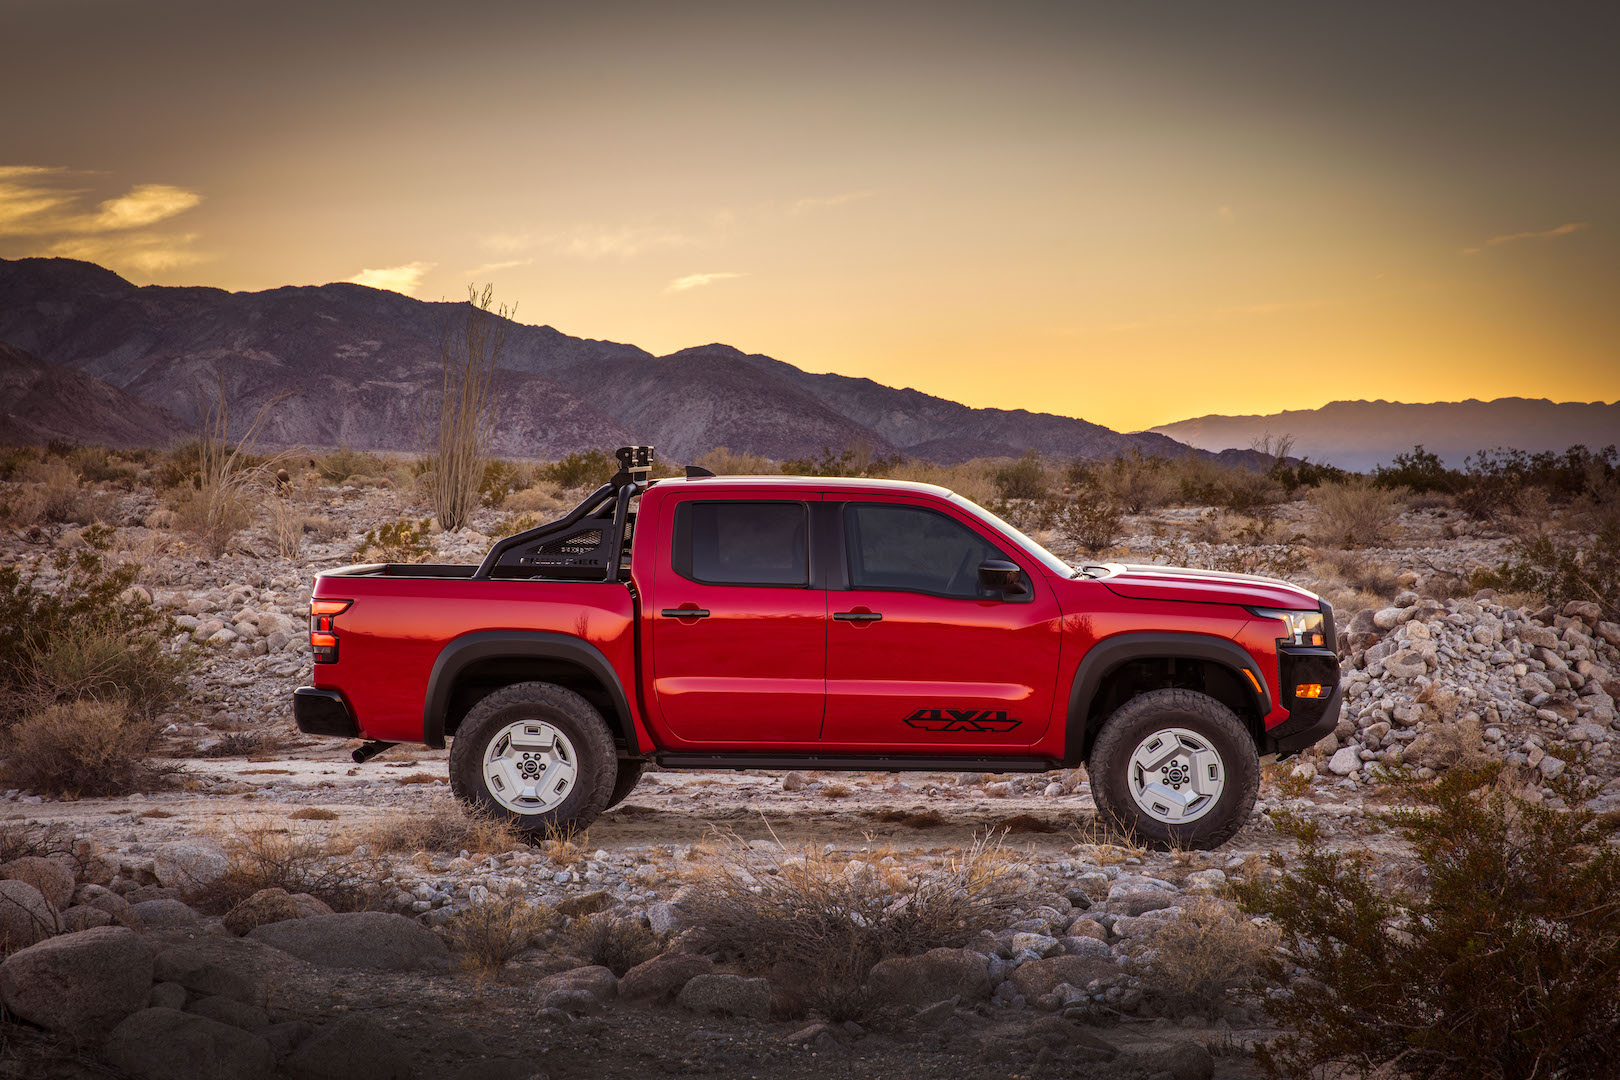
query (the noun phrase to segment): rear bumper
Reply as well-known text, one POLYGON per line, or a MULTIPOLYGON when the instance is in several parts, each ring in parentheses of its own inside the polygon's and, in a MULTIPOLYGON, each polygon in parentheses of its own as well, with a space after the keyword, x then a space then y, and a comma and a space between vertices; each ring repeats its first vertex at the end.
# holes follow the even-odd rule
POLYGON ((350 739, 360 737, 359 726, 340 692, 305 686, 294 690, 293 712, 297 726, 301 732, 312 735, 350 739))
POLYGON ((1316 744, 1335 729, 1340 717, 1344 689, 1335 652, 1330 649, 1304 649, 1284 648, 1279 650, 1279 664, 1282 686, 1281 704, 1288 709, 1289 717, 1267 731, 1265 751, 1284 757, 1298 753, 1316 744), (1299 683, 1316 683, 1332 688, 1324 698, 1298 698, 1293 695, 1293 687, 1299 683))

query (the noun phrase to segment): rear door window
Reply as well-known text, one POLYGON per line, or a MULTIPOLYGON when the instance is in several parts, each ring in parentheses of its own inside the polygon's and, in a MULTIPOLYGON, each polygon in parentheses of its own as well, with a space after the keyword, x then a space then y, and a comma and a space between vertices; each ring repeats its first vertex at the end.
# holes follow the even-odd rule
POLYGON ((676 509, 673 568, 684 577, 704 584, 803 587, 809 585, 808 528, 809 514, 805 503, 794 501, 748 501, 688 500, 676 509))

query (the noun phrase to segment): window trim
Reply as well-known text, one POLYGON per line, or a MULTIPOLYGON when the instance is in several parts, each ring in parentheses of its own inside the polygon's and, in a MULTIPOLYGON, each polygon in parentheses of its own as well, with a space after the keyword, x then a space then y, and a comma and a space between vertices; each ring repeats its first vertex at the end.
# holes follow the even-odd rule
POLYGON ((671 568, 679 578, 710 587, 808 589, 815 588, 816 564, 813 537, 813 502, 795 498, 719 498, 683 499, 675 505, 672 533, 671 568), (805 580, 801 583, 718 581, 698 577, 694 569, 692 508, 697 505, 762 505, 796 505, 803 514, 805 540, 804 549, 805 580))
POLYGON ((844 581, 841 590, 846 591, 906 593, 956 601, 979 603, 1032 603, 1035 598, 1033 578, 1023 560, 1003 550, 1007 545, 1002 538, 989 536, 969 522, 938 507, 912 501, 851 499, 838 505, 839 527, 837 531, 843 553, 842 564, 844 581), (855 509, 864 506, 892 507, 938 515, 968 531, 986 543, 1004 559, 1019 566, 1025 590, 1023 595, 1013 597, 989 595, 980 590, 969 596, 928 589, 901 586, 865 585, 856 583, 855 548, 851 541, 850 526, 855 509))

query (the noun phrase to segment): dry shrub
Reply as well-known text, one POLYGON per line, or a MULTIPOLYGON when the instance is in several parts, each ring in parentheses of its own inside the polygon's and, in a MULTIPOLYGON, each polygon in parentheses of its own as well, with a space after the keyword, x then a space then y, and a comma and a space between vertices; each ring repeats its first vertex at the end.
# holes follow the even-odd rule
POLYGON ((1229 991, 1246 988, 1264 973, 1269 962, 1275 958, 1280 935, 1271 925, 1257 924, 1233 904, 1208 897, 1195 897, 1181 901, 1181 914, 1166 920, 1137 959, 1145 962, 1142 977, 1144 988, 1162 1001, 1171 1015, 1203 1012, 1219 1006, 1229 991))
POLYGON ((501 897, 492 895, 474 902, 458 912, 443 928, 444 937, 452 949, 461 954, 468 965, 485 972, 494 971, 532 945, 535 939, 553 926, 558 918, 555 911, 545 904, 531 903, 516 895, 501 897))
POLYGON ((294 811, 288 817, 293 820, 317 820, 324 821, 335 820, 340 816, 335 812, 327 809, 316 807, 305 807, 294 811))
POLYGON ((992 475, 993 469, 990 463, 976 459, 965 463, 948 466, 926 461, 906 461, 894 464, 885 473, 889 478, 931 484, 946 488, 980 505, 987 505, 997 497, 992 475))
POLYGON ((1376 544, 1387 537, 1403 508, 1402 492, 1376 486, 1371 481, 1359 478, 1351 481, 1322 484, 1310 493, 1309 498, 1316 511, 1313 527, 1317 539, 1322 543, 1348 548, 1376 544))
POLYGON ((70 524, 89 525, 100 518, 103 507, 90 491, 81 486, 79 475, 62 460, 54 460, 25 469, 29 480, 8 492, 9 497, 0 507, 0 520, 23 527, 39 524, 70 524))
POLYGON ((488 814, 473 810, 452 799, 439 797, 423 808, 370 822, 360 834, 360 841, 378 853, 414 854, 420 852, 450 853, 467 852, 497 853, 527 848, 527 840, 507 823, 488 814))
POLYGON ((1483 738, 1480 722, 1470 715, 1443 720, 1429 719, 1423 732, 1410 743, 1403 755, 1405 763, 1414 763, 1441 771, 1454 769, 1471 770, 1481 768, 1489 760, 1483 748, 1483 738))
POLYGON ((9 819, 0 822, 0 865, 22 857, 71 858, 75 860, 73 836, 64 825, 58 823, 46 824, 9 819))
POLYGON ((1358 592, 1369 593, 1385 599, 1392 598, 1400 589, 1398 572, 1395 568, 1369 557, 1366 553, 1327 549, 1319 549, 1312 552, 1310 562, 1311 569, 1320 577, 1328 578, 1358 592))
POLYGON ((190 488, 182 487, 173 508, 177 527, 192 534, 215 556, 223 553, 237 534, 251 522, 251 508, 275 489, 275 475, 286 455, 259 460, 252 450, 270 415, 285 395, 263 403, 236 443, 229 441, 230 420, 223 376, 213 397, 199 402, 201 421, 199 439, 192 445, 196 454, 196 467, 190 488))
POLYGON ((668 946, 668 935, 655 934, 649 927, 639 920, 604 912, 581 916, 569 927, 567 937, 571 950, 594 965, 605 966, 621 977, 633 967, 663 953, 668 946))
POLYGON ((542 480, 508 495, 503 504, 504 508, 513 515, 534 514, 544 514, 561 508, 567 503, 561 496, 557 485, 550 481, 542 480))
POLYGON ((356 476, 375 476, 386 471, 386 464, 376 455, 343 447, 317 460, 316 470, 322 479, 330 483, 342 483, 356 476))
POLYGON ((541 853, 556 865, 564 867, 580 864, 586 860, 589 849, 589 832, 579 832, 569 829, 562 830, 550 830, 536 844, 541 853))
POLYGON ((854 793, 849 786, 842 783, 832 782, 823 785, 819 790, 822 796, 829 799, 840 799, 848 797, 854 793))
POLYGON ((47 795, 71 798, 122 794, 154 788, 174 769, 154 764, 149 758, 158 733, 155 722, 133 715, 122 701, 77 700, 48 707, 28 715, 5 732, 3 773, 9 785, 47 795))
POLYGON ((266 502, 270 535, 276 546, 278 555, 285 559, 296 559, 300 553, 305 527, 305 515, 288 492, 277 491, 266 502))
POLYGON ((709 470, 719 476, 775 474, 780 471, 776 464, 767 458, 753 453, 733 451, 721 445, 694 459, 693 464, 709 470))
POLYGON ((487 286, 480 292, 469 284, 467 305, 458 318, 447 318, 440 332, 441 381, 432 444, 433 472, 432 501, 436 517, 446 531, 460 530, 480 503, 480 487, 484 480, 488 447, 493 431, 497 401, 494 391, 496 374, 513 310, 505 306, 492 310, 493 286, 487 286))
MULTIPOLYGON (((1138 448, 1132 448, 1129 452, 1118 456, 1105 466, 1093 471, 1097 486, 1107 493, 1128 513, 1138 514, 1165 506, 1179 495, 1179 486, 1169 470, 1165 458, 1145 457, 1138 448)), ((1076 470, 1071 467, 1070 476, 1076 476, 1076 470)))
POLYGON ((1118 542, 1123 525, 1120 506, 1111 493, 1088 488, 1061 505, 1056 514, 1052 525, 1062 537, 1087 553, 1095 554, 1113 546, 1118 542))
POLYGON ((984 838, 938 864, 912 868, 877 865, 873 857, 853 860, 813 848, 756 850, 734 836, 712 841, 709 853, 694 861, 691 873, 699 887, 684 904, 721 950, 755 970, 776 970, 804 991, 807 1003, 838 1019, 854 1018, 868 1005, 861 988, 871 967, 884 958, 919 954, 935 947, 962 947, 987 926, 1001 925, 1004 914, 1022 899, 1025 889, 999 840, 984 838))
POLYGON ((390 869, 373 854, 362 854, 356 846, 306 828, 291 829, 268 821, 232 823, 229 833, 220 838, 229 860, 226 875, 187 899, 190 904, 203 910, 222 914, 262 889, 281 888, 291 894, 309 893, 339 911, 385 910, 393 890, 386 885, 390 869))
POLYGON ((192 755, 200 758, 253 757, 274 754, 284 749, 289 743, 288 737, 278 731, 250 730, 225 732, 212 745, 194 750, 192 755))
POLYGON ((433 546, 430 538, 432 519, 424 518, 417 522, 402 519, 386 523, 367 531, 351 556, 356 562, 421 563, 433 555, 433 546))

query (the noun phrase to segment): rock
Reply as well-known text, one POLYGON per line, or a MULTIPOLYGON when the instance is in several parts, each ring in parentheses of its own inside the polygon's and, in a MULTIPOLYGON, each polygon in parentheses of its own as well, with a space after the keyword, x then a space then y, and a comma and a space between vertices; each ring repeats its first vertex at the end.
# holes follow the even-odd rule
POLYGON ((1386 674, 1394 678, 1407 679, 1415 679, 1427 673, 1427 663, 1420 653, 1412 649, 1404 649, 1386 658, 1384 664, 1386 674))
POLYGON ((769 1019, 771 996, 768 979, 726 974, 707 974, 697 976, 687 982, 678 995, 678 1003, 689 1010, 700 1013, 716 1013, 762 1020, 769 1019))
POLYGON ((958 948, 936 948, 917 956, 889 958, 874 965, 868 977, 868 984, 874 994, 886 1002, 920 1007, 954 996, 965 1002, 979 1002, 988 1000, 991 990, 986 957, 970 950, 958 948))
POLYGON ((1068 983, 1073 986, 1084 987, 1093 979, 1117 975, 1120 969, 1111 961, 1077 956, 1056 956, 1026 963, 1013 970, 1008 980, 1017 993, 1032 1001, 1052 991, 1061 983, 1068 983))
POLYGON ((1212 868, 1189 874, 1186 879, 1186 884, 1191 888, 1217 888, 1225 885, 1227 881, 1227 875, 1222 869, 1212 868))
POLYGON ((11 950, 30 946, 56 933, 60 926, 57 914, 40 891, 32 885, 19 879, 0 880, 0 950, 11 950))
POLYGON ((243 936, 259 926, 304 917, 298 903, 283 888, 269 888, 260 890, 231 908, 224 917, 223 922, 227 930, 238 936, 243 936))
POLYGON ((1026 932, 1012 934, 1010 945, 1016 955, 1027 952, 1040 957, 1048 956, 1061 950, 1058 940, 1050 935, 1026 932))
POLYGON ((96 1034, 145 1006, 152 980, 153 956, 151 947, 130 930, 122 927, 99 927, 51 938, 12 954, 0 966, 0 999, 11 1013, 47 1029, 85 1035, 96 1034))
POLYGON ((1542 757, 1537 766, 1546 780, 1556 780, 1565 770, 1567 763, 1556 757, 1549 755, 1542 757))
POLYGON ((582 895, 566 898, 554 906, 557 913, 566 917, 574 917, 599 913, 617 904, 617 898, 612 892, 605 890, 596 890, 582 895))
POLYGON ((1563 606, 1562 613, 1565 617, 1578 618, 1589 627, 1594 626, 1602 619, 1602 609, 1597 603, 1588 601, 1569 601, 1563 606))
POLYGON ((19 880, 34 886, 49 903, 59 911, 70 906, 75 889, 75 881, 72 871, 61 862, 54 859, 34 856, 25 856, 0 865, 0 879, 19 880))
POLYGON ((103 1050, 103 1056, 116 1067, 142 1080, 268 1080, 274 1069, 274 1056, 266 1039, 205 1017, 165 1008, 149 1008, 130 1015, 114 1028, 103 1050))
POLYGON ((1212 1080, 1214 1073, 1214 1059, 1209 1050, 1200 1043, 1184 1040, 1164 1045, 1135 1049, 1120 1056, 1116 1064, 1127 1069, 1134 1069, 1140 1075, 1150 1075, 1163 1080, 1212 1080))
POLYGON ((147 1001, 147 1007, 160 1008, 183 1009, 188 996, 186 988, 178 983, 172 982, 158 982, 152 986, 147 1001))
POLYGON ((1354 744, 1350 744, 1337 750, 1328 762, 1328 770, 1338 776, 1348 776, 1360 769, 1359 747, 1354 744))
POLYGON ((218 963, 193 950, 182 946, 165 949, 157 954, 152 975, 158 982, 172 982, 200 996, 220 995, 251 1003, 263 999, 262 988, 258 979, 239 966, 218 963))
POLYGON ((229 858, 219 845, 200 841, 187 841, 163 845, 154 852, 154 872, 161 887, 178 889, 187 894, 199 891, 219 881, 229 871, 229 858))
POLYGON ((255 1032, 269 1043, 273 1053, 278 1061, 283 1060, 299 1046, 314 1034, 316 1029, 312 1022, 301 1020, 294 1020, 270 1025, 255 1032))
POLYGON ((189 1011, 248 1031, 256 1031, 269 1025, 269 1019, 266 1010, 223 995, 216 995, 203 998, 192 1004, 189 1011))
POLYGON ((200 922, 201 916, 182 901, 175 899, 154 899, 131 904, 128 917, 130 924, 140 929, 174 929, 194 926, 200 922))
POLYGON ((543 978, 535 985, 535 994, 543 1000, 549 994, 557 990, 579 990, 589 993, 599 1001, 605 1002, 615 997, 619 990, 619 981, 610 969, 604 966, 592 965, 572 969, 543 978))
POLYGON ((796 772, 788 772, 781 778, 781 789, 785 792, 794 792, 802 790, 807 786, 807 781, 803 774, 796 772))
POLYGON ((286 1059, 283 1069, 294 1080, 409 1080, 412 1072, 411 1060, 397 1039, 374 1021, 362 1016, 350 1015, 321 1029, 307 1039, 286 1059))
POLYGON ((102 909, 85 905, 76 905, 62 912, 59 919, 61 929, 65 934, 108 925, 114 921, 112 916, 102 909))
POLYGON ((79 885, 73 896, 73 904, 94 907, 107 912, 116 921, 122 922, 128 916, 130 905, 126 899, 106 887, 96 884, 79 885))
POLYGON ((334 914, 334 909, 324 901, 308 893, 298 893, 291 896, 298 910, 300 918, 324 915, 334 914))
POLYGON ((1387 631, 1392 629, 1404 622, 1410 617, 1410 611, 1399 608, 1392 607, 1379 610, 1372 617, 1373 624, 1379 629, 1387 631))
POLYGON ((1066 955, 1088 958, 1110 960, 1112 956, 1111 949, 1103 939, 1087 936, 1071 936, 1063 939, 1063 950, 1066 955))
POLYGON ((1113 914, 1133 916, 1170 906, 1176 902, 1176 894, 1169 889, 1130 882, 1119 882, 1110 888, 1107 901, 1108 911, 1113 914))
POLYGON ((450 965, 449 951, 441 939, 422 924, 398 914, 378 912, 357 912, 315 916, 266 924, 252 929, 247 936, 319 966, 379 970, 412 970, 445 971, 450 965))
POLYGON ((570 988, 559 988, 546 993, 542 1000, 542 1009, 555 1011, 573 1015, 594 1013, 600 1011, 604 1003, 587 990, 570 988))
POLYGON ((713 964, 706 955, 686 953, 667 953, 632 967, 618 982, 618 993, 621 998, 632 1001, 663 1001, 672 999, 691 978, 712 972, 713 964))

